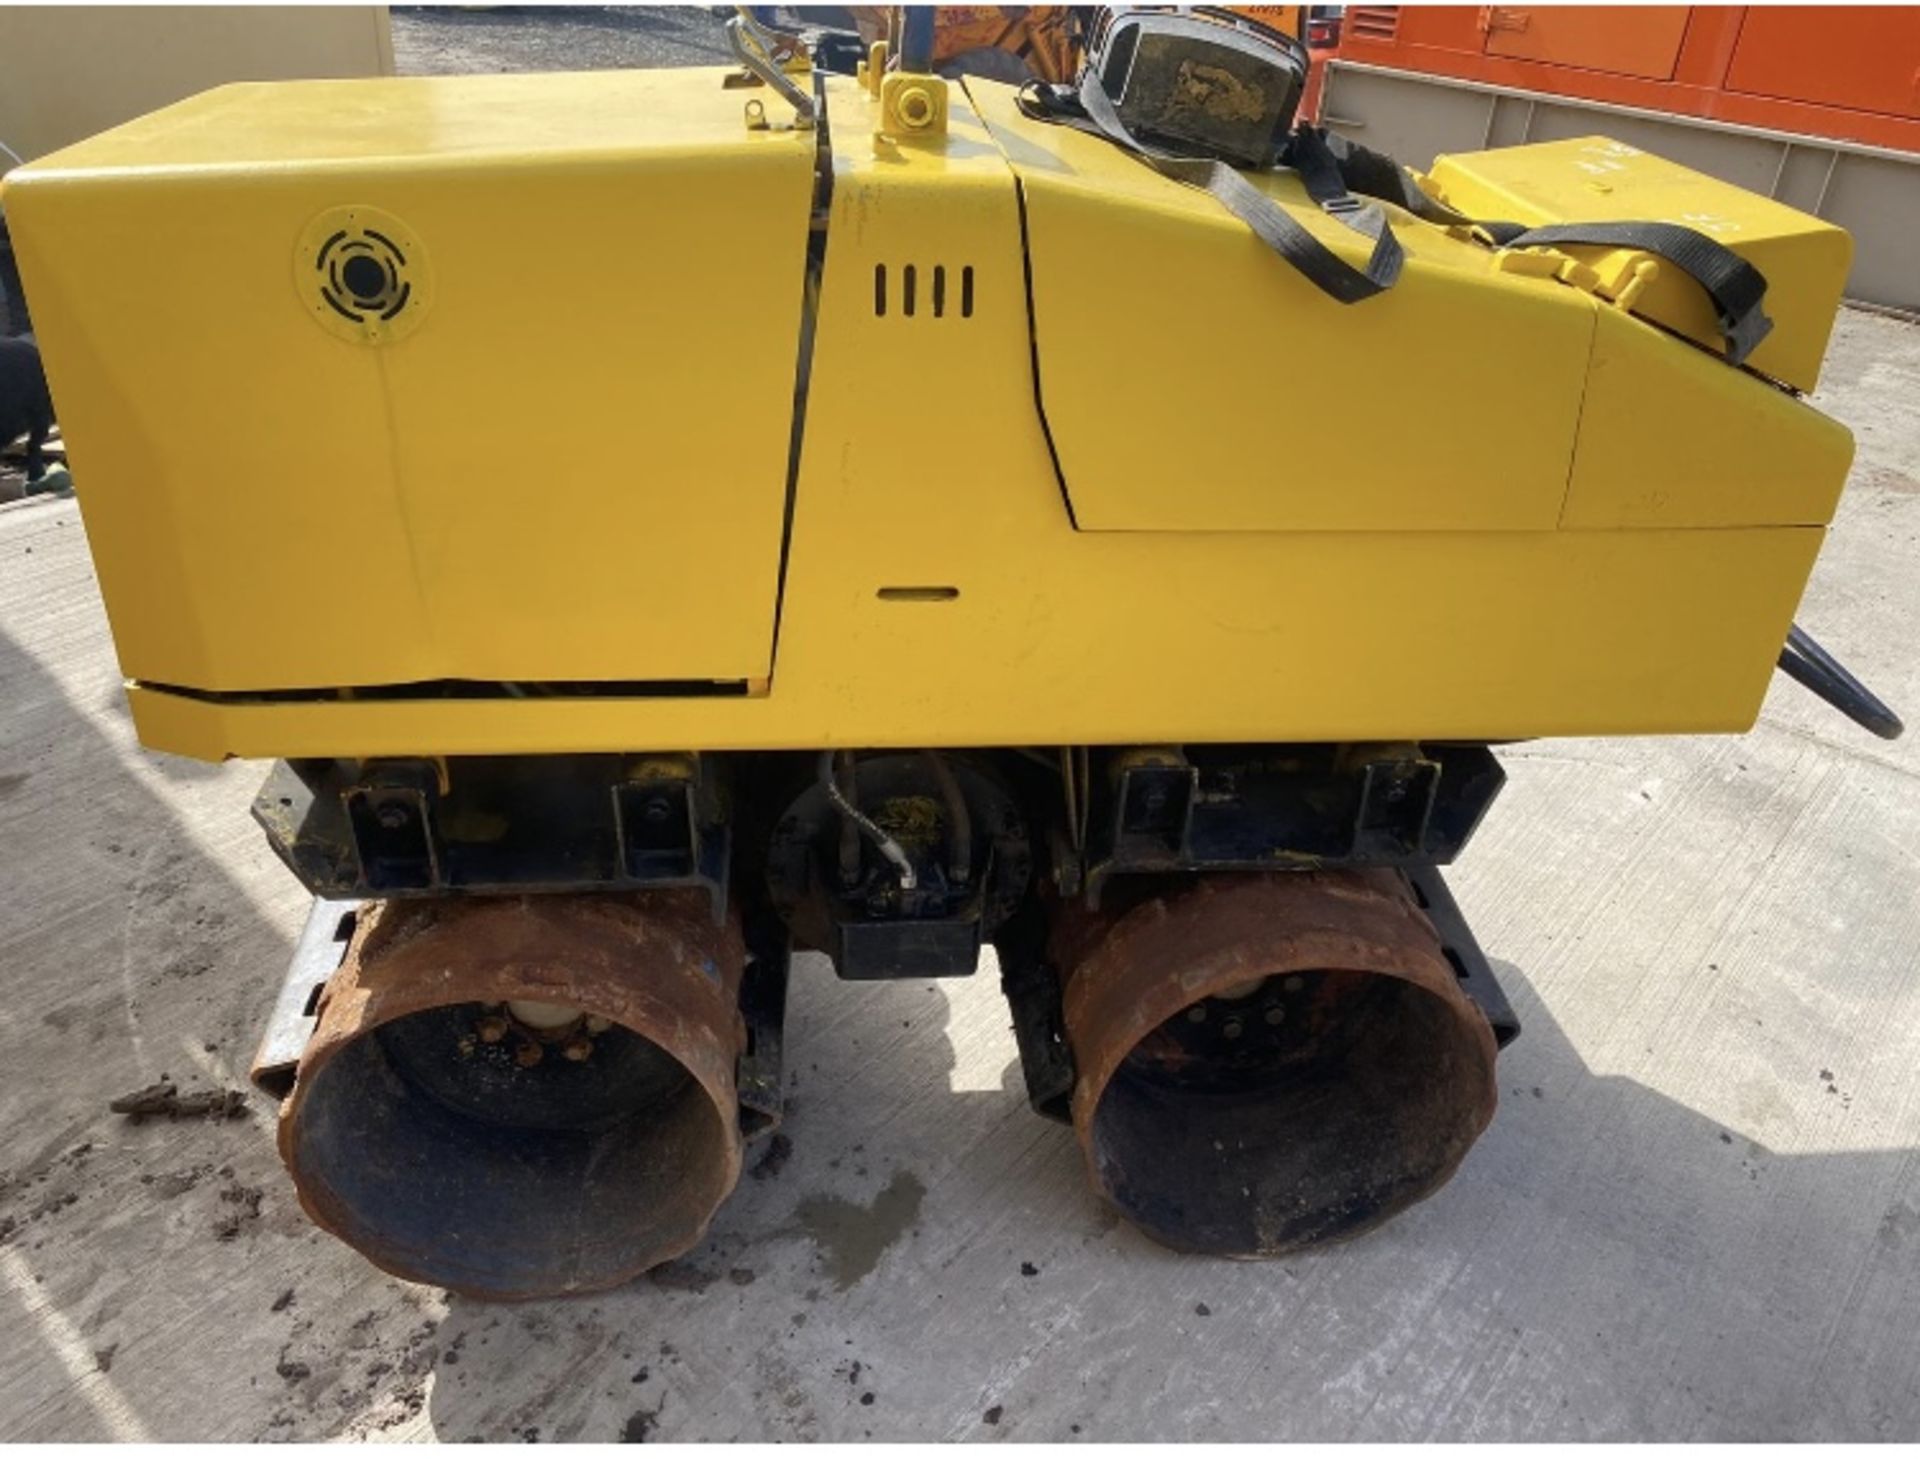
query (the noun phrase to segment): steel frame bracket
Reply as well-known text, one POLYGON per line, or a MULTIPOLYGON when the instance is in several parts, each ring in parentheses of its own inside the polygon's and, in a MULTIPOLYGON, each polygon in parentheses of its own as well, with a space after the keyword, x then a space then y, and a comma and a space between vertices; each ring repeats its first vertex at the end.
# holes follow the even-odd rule
POLYGON ((362 903, 356 900, 316 898, 295 947, 249 1071, 250 1083, 272 1099, 284 1102, 294 1087, 300 1058, 313 1032, 323 988, 341 964, 354 931, 362 903))
POLYGON ((1104 882, 1113 875, 1226 870, 1269 871, 1345 866, 1447 864, 1460 853, 1504 783, 1504 773, 1485 745, 1212 747, 1124 752, 1110 762, 1104 791, 1095 795, 1081 877, 1073 878, 1090 909, 1097 909, 1104 882))

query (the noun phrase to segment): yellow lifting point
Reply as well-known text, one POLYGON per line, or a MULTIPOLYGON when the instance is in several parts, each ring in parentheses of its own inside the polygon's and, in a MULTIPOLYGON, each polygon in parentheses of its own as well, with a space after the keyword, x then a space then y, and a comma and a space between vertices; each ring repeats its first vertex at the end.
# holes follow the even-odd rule
POLYGON ((884 76, 880 90, 881 110, 878 134, 896 141, 938 140, 946 136, 948 113, 948 82, 934 74, 893 72, 884 76))

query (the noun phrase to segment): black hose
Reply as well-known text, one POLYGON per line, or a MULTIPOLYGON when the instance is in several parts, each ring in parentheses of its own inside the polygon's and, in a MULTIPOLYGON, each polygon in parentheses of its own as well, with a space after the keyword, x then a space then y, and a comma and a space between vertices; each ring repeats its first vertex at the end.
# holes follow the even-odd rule
POLYGON ((971 880, 971 853, 972 831, 970 813, 963 791, 943 755, 933 749, 923 753, 939 786, 947 807, 949 819, 949 874, 954 884, 963 885, 971 880))
POLYGON ((917 887, 917 877, 911 862, 899 843, 859 810, 842 790, 835 777, 835 751, 821 751, 819 762, 819 780, 831 803, 872 841, 883 856, 898 869, 900 889, 912 891, 917 887))
POLYGON ((1778 660, 1778 668, 1865 729, 1885 740, 1899 739, 1905 728, 1899 716, 1854 676, 1796 623, 1778 660))

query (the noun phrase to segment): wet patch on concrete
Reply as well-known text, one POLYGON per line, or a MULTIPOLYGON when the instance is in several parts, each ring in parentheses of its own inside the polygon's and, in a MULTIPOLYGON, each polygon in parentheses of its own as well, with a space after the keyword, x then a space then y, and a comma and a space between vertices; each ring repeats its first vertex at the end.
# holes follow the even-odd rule
POLYGON ((918 1216, 927 1189, 915 1173, 901 1169, 868 1206, 835 1196, 815 1195, 802 1199, 795 1213, 800 1226, 816 1246, 837 1291, 847 1291, 875 1269, 887 1250, 911 1229, 918 1216))

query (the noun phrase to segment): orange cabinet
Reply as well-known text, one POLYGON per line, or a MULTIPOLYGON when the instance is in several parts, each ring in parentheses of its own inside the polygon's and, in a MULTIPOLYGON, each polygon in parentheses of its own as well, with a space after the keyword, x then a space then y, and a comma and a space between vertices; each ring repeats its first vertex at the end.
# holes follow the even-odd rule
POLYGON ((1373 4, 1348 8, 1334 65, 1367 65, 1443 77, 1503 89, 1561 96, 1773 132, 1870 145, 1920 155, 1920 6, 1554 5, 1537 3, 1480 6, 1373 4))
POLYGON ((1749 7, 1741 27, 1725 83, 1729 91, 1920 119, 1920 11, 1910 7, 1749 7))
POLYGON ((1482 13, 1487 55, 1543 62, 1654 80, 1672 79, 1691 12, 1688 6, 1554 6, 1489 6, 1482 13))

